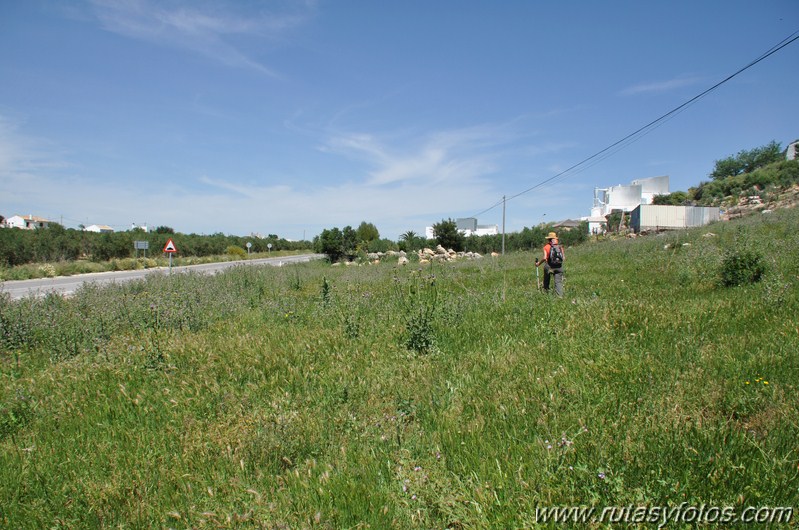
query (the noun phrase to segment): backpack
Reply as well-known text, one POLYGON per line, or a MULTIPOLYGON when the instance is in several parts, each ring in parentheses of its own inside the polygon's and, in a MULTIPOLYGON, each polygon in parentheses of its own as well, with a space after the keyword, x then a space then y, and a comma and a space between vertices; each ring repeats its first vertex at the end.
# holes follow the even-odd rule
POLYGON ((560 245, 552 244, 549 252, 547 262, 550 268, 560 268, 563 264, 564 259, 564 255, 560 245))

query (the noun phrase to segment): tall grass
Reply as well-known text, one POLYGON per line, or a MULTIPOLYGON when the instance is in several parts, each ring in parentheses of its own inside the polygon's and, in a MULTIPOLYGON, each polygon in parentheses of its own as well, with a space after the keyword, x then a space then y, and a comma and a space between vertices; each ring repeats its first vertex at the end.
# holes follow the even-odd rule
POLYGON ((69 299, 0 300, 0 526, 15 528, 69 527, 466 528, 534 527, 536 506, 566 505, 693 504, 795 506, 799 495, 797 382, 799 378, 799 240, 797 211, 785 211, 732 223, 633 240, 594 243, 567 250, 565 298, 557 299, 536 291, 532 253, 420 268, 391 265, 335 268, 318 263, 282 268, 237 268, 217 276, 175 275, 101 289, 88 287, 69 299), (761 281, 725 288, 720 275, 726 254, 749 251, 765 264, 761 281))

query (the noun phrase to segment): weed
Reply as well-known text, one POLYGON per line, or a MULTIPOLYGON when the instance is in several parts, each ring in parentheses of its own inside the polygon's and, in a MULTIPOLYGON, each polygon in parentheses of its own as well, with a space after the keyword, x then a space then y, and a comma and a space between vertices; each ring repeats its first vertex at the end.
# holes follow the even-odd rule
POLYGON ((410 276, 405 284, 397 278, 397 291, 405 327, 403 343, 406 348, 418 354, 429 354, 435 345, 435 335, 434 322, 437 316, 438 308, 438 293, 435 274, 423 275, 421 268, 410 276))
POLYGON ((327 307, 330 303, 331 292, 331 288, 330 284, 325 276, 322 281, 321 292, 321 298, 324 306, 327 307))
POLYGON ((292 290, 299 291, 302 289, 302 283, 298 267, 293 267, 293 273, 294 273, 290 279, 290 286, 292 290))

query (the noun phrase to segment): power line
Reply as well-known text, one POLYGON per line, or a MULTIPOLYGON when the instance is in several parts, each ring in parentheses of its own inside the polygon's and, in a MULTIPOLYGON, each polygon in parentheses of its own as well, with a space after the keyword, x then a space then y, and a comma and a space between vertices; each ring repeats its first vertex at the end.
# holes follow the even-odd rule
POLYGON ((598 163, 638 140, 681 112, 694 103, 719 87, 753 66, 799 39, 799 31, 796 31, 762 54, 757 58, 724 79, 678 106, 597 152, 553 176, 543 180, 531 187, 509 197, 503 199, 482 211, 472 216, 476 218, 504 203, 541 187, 559 178, 591 161, 594 161, 591 165, 581 169, 581 171, 598 163))

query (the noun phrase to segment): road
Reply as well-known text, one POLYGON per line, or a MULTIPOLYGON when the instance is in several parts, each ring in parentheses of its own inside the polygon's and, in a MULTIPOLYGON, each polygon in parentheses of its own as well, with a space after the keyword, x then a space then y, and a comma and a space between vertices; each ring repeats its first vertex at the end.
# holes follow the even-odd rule
MULTIPOLYGON (((51 292, 69 296, 85 283, 105 284, 114 283, 121 283, 133 280, 142 279, 151 274, 169 274, 169 267, 159 267, 151 269, 94 273, 71 276, 29 280, 11 281, 0 282, 0 292, 9 294, 12 299, 19 299, 29 296, 43 296, 51 292)), ((172 274, 192 271, 213 274, 235 265, 263 265, 280 266, 297 263, 302 263, 317 259, 324 258, 322 254, 304 254, 278 257, 203 264, 177 267, 172 267, 172 274)))

